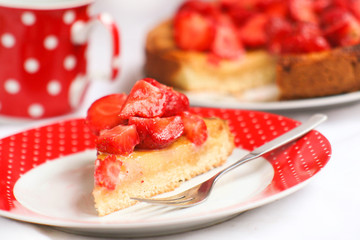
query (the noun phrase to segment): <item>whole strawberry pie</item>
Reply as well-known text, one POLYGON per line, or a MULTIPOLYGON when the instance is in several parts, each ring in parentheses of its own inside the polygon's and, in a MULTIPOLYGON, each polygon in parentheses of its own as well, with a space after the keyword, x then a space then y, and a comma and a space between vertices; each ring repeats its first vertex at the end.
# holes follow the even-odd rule
POLYGON ((273 97, 267 100, 282 100, 321 97, 360 90, 359 60, 360 54, 359 46, 360 40, 360 0, 249 0, 243 1, 233 0, 203 1, 189 0, 180 5, 172 18, 165 20, 149 32, 146 41, 146 56, 145 71, 147 76, 156 78, 163 83, 190 92, 212 92, 234 96, 245 99, 250 90, 266 87, 274 93, 273 97))
POLYGON ((188 98, 183 94, 150 78, 145 78, 135 83, 129 94, 114 94, 103 97, 95 101, 90 107, 87 114, 86 122, 92 133, 97 136, 96 142, 97 158, 95 162, 94 183, 93 195, 95 200, 95 206, 100 216, 134 205, 137 202, 130 197, 148 198, 158 194, 170 191, 177 187, 182 182, 224 163, 234 148, 233 137, 226 122, 220 119, 205 119, 190 112, 188 98))

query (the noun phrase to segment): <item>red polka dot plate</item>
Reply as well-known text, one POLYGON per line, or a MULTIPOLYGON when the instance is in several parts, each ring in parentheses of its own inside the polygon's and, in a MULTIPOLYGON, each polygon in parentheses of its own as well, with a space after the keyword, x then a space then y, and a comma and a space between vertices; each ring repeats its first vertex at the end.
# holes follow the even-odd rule
MULTIPOLYGON (((126 209, 104 217, 98 217, 95 211, 91 194, 93 182, 93 166, 96 154, 94 147, 94 138, 84 124, 84 119, 72 119, 19 133, 0 140, 0 216, 32 223, 48 225, 67 231, 88 235, 134 237, 167 234, 195 229, 226 220, 244 211, 258 207, 291 194, 309 182, 329 161, 331 153, 330 143, 322 134, 314 130, 298 140, 242 166, 220 179, 208 201, 194 207, 170 211, 166 208, 141 203, 126 209)), ((301 123, 279 115, 255 111, 206 108, 193 108, 192 111, 205 117, 217 116, 228 120, 231 130, 235 136, 236 151, 228 158, 228 164, 238 159, 249 151, 293 128, 301 123)), ((179 192, 202 181, 220 169, 215 169, 182 184, 175 192, 179 192)))

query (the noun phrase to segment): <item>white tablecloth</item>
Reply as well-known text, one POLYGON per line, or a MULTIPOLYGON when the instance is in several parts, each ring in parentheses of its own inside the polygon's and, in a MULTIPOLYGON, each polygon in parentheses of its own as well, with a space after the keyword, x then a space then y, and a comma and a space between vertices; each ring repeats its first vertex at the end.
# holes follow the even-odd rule
MULTIPOLYGON (((148 238, 149 239, 200 239, 277 239, 360 239, 359 217, 360 213, 360 161, 358 153, 360 146, 360 103, 350 103, 326 108, 295 110, 297 111, 280 111, 276 113, 301 121, 307 119, 311 114, 320 112, 328 115, 329 119, 317 128, 324 136, 328 138, 332 146, 332 156, 327 166, 304 188, 287 197, 270 204, 251 210, 223 223, 207 228, 169 236, 148 238)), ((159 21, 171 15, 179 1, 129 1, 103 0, 95 3, 93 11, 97 12, 105 10, 111 13, 119 24, 122 35, 122 73, 119 82, 110 84, 106 82, 97 82, 92 85, 83 105, 76 113, 59 118, 70 118, 76 116, 84 116, 89 104, 95 99, 101 96, 114 91, 128 91, 134 82, 142 78, 143 50, 144 37, 148 29, 159 21)), ((0 217, 0 239, 98 239, 93 237, 80 236, 62 232, 49 227, 19 222, 0 217)), ((107 35, 103 29, 97 27, 92 35, 93 40, 90 50, 90 70, 95 75, 93 79, 98 79, 102 77, 101 72, 108 71, 107 62, 111 53, 106 53, 109 48, 107 35)), ((0 123, 0 138, 4 137, 36 125, 43 124, 49 121, 56 121, 56 119, 17 123, 0 123)))

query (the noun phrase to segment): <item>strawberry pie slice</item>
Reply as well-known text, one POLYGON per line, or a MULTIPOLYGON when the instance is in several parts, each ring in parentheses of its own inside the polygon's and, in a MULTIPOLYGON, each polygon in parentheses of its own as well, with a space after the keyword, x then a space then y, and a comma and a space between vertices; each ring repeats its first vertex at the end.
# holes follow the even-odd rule
POLYGON ((150 78, 146 78, 135 83, 129 94, 112 94, 96 100, 89 108, 86 120, 88 126, 97 137, 96 141, 97 157, 95 163, 93 196, 95 201, 95 206, 100 217, 116 211, 137 204, 131 197, 148 198, 161 193, 168 192, 179 186, 182 182, 223 164, 234 148, 233 137, 225 120, 213 118, 204 119, 189 112, 189 102, 186 96, 150 78))

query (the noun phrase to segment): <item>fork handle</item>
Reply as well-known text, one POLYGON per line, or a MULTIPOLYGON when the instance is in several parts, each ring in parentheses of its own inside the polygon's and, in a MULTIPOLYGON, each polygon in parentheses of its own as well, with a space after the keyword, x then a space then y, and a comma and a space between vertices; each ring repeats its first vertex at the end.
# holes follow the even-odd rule
POLYGON ((218 173, 213 177, 215 182, 220 176, 226 173, 243 164, 247 162, 262 156, 263 155, 294 140, 304 135, 326 120, 327 116, 323 114, 315 114, 308 120, 304 123, 298 126, 276 138, 255 149, 251 152, 246 155, 239 160, 228 167, 224 169, 218 173))

